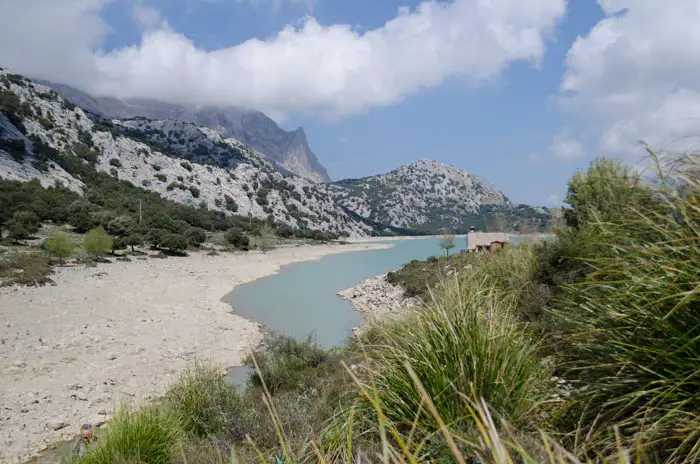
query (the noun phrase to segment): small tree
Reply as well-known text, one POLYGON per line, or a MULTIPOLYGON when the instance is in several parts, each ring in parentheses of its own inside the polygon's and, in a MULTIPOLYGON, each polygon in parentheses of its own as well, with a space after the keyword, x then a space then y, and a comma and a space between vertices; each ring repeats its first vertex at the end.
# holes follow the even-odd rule
POLYGON ((275 241, 275 236, 274 231, 269 224, 265 223, 258 229, 257 233, 256 244, 259 249, 265 253, 266 252, 274 249, 275 241))
POLYGON ((9 235, 16 243, 20 240, 24 240, 30 237, 34 233, 38 232, 40 220, 33 212, 23 211, 14 212, 13 218, 7 223, 7 228, 9 232, 9 235))
POLYGON ((188 245, 188 241, 183 235, 177 234, 167 234, 162 237, 160 245, 161 247, 165 248, 171 252, 183 252, 187 249, 188 245))
POLYGON ((440 241, 440 248, 445 250, 446 256, 449 256, 449 250, 450 250, 455 247, 454 239, 454 235, 450 234, 443 236, 440 241))
POLYGON ((70 235, 64 232, 58 231, 53 234, 46 242, 44 245, 44 249, 49 256, 53 258, 57 258, 61 264, 72 255, 74 249, 74 245, 70 236, 70 235))
POLYGON ((194 227, 189 229, 185 232, 185 236, 187 239, 189 244, 193 246, 197 247, 206 241, 206 231, 203 229, 198 227, 194 227))
POLYGON ((135 250, 134 247, 143 245, 144 241, 144 239, 141 235, 137 234, 132 234, 126 238, 126 242, 131 248, 132 252, 136 251, 135 250))
POLYGON ((249 246, 249 240, 247 236, 239 229, 235 228, 231 228, 225 233, 225 237, 226 241, 235 247, 244 250, 248 250, 249 246))
POLYGON ((166 230, 161 228, 151 228, 147 233, 145 238, 146 242, 151 244, 158 249, 164 236, 170 233, 166 230))
POLYGON ((107 232, 112 235, 125 238, 132 234, 136 228, 136 223, 132 217, 126 215, 122 215, 110 220, 106 228, 107 232))
POLYGON ((98 226, 98 227, 87 232, 84 238, 83 247, 93 258, 97 258, 105 254, 111 250, 113 246, 113 241, 112 237, 108 235, 102 226, 98 226))

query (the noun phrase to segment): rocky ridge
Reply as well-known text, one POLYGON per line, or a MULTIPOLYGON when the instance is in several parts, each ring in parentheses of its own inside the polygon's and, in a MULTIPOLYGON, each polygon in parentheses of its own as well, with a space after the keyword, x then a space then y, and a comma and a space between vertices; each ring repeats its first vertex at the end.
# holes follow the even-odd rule
POLYGON ((0 106, 5 114, 0 120, 0 175, 4 178, 23 180, 38 179, 46 188, 59 181, 76 192, 83 193, 83 184, 78 174, 67 172, 58 155, 64 155, 139 187, 156 192, 164 198, 195 206, 201 206, 231 214, 273 219, 293 227, 363 236, 368 234, 373 228, 352 217, 334 201, 333 187, 296 176, 283 176, 257 153, 234 138, 224 138, 218 131, 184 122, 143 120, 93 120, 79 107, 61 97, 50 88, 0 69, 0 106))
POLYGON ((480 207, 487 205, 509 205, 509 201, 501 192, 481 178, 451 166, 436 161, 424 159, 401 167, 386 174, 356 179, 343 180, 335 183, 339 188, 336 192, 340 204, 364 218, 396 227, 413 228, 441 226, 449 228, 458 225, 459 219, 466 215, 478 213, 480 207))
POLYGON ((406 297, 404 290, 401 286, 392 284, 387 281, 387 274, 383 274, 372 278, 364 280, 355 286, 337 293, 341 298, 351 303, 357 310, 361 312, 368 323, 372 323, 403 314, 417 307, 419 300, 415 298, 406 297))
POLYGON ((226 138, 235 138, 260 153, 262 157, 282 173, 290 173, 315 182, 331 181, 327 171, 319 162, 309 146, 304 130, 300 127, 293 131, 283 130, 271 119, 262 112, 242 107, 201 107, 164 102, 150 99, 119 99, 112 97, 94 97, 70 86, 42 81, 57 92, 85 110, 112 119, 129 119, 139 117, 157 120, 178 120, 216 130, 226 138))

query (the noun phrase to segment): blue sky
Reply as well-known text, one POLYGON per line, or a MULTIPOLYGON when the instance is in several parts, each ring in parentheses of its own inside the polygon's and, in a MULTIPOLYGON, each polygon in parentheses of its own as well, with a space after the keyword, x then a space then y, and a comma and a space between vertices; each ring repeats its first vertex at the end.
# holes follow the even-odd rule
POLYGON ((23 2, 0 0, 0 6, 14 21, 0 23, 0 62, 19 71, 76 85, 94 93, 157 98, 206 104, 239 104, 263 110, 288 129, 304 126, 312 149, 334 179, 382 173, 421 158, 433 158, 483 176, 517 202, 556 206, 566 192, 566 180, 598 155, 617 156, 634 163, 642 154, 639 139, 661 150, 694 137, 700 127, 700 68, 698 64, 700 8, 694 0, 676 0, 669 5, 653 0, 491 0, 441 0, 429 4, 414 0, 139 0, 30 0, 23 2), (25 46, 21 53, 6 45, 10 34, 25 46))

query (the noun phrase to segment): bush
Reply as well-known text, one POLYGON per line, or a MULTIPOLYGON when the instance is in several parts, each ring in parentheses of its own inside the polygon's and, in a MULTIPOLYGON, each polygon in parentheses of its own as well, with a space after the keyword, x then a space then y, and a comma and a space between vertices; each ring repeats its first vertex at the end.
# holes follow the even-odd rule
POLYGON ((98 226, 97 228, 91 230, 84 236, 83 247, 88 254, 94 258, 102 256, 112 249, 113 245, 113 241, 112 237, 108 235, 102 226, 98 226))
POLYGON ((40 286, 49 283, 54 283, 47 276, 53 272, 48 258, 37 253, 4 253, 0 259, 0 279, 3 280, 2 285, 12 285, 14 284, 32 286, 40 286))
POLYGON ((9 236, 16 242, 19 240, 24 240, 28 238, 39 230, 39 218, 35 213, 28 211, 20 211, 15 212, 11 220, 7 222, 6 227, 9 232, 9 236))
POLYGON ((151 228, 147 233, 145 239, 146 242, 149 243, 155 247, 159 247, 162 242, 163 237, 169 234, 169 231, 164 229, 158 228, 151 228))
POLYGON ((249 240, 247 236, 239 229, 235 228, 230 228, 225 234, 225 238, 227 242, 235 247, 240 249, 247 250, 249 246, 249 240))
MULTIPOLYGON (((167 180, 167 175, 161 173, 157 173, 153 175, 156 179, 162 182, 166 182, 167 180)), ((172 190, 169 185, 167 189, 172 190)))
POLYGON ((192 171, 192 167, 191 164, 186 161, 183 161, 179 164, 188 171, 190 172, 192 171))
POLYGON ((233 212, 237 212, 238 210, 238 206, 234 199, 231 197, 225 194, 224 196, 225 204, 225 208, 229 211, 233 212))
MULTIPOLYGON (((480 397, 513 425, 530 425, 538 419, 536 404, 546 396, 550 374, 537 355, 537 347, 513 316, 513 302, 492 286, 481 280, 459 281, 453 278, 442 283, 439 289, 434 290, 433 297, 421 311, 398 322, 383 332, 377 345, 370 348, 372 355, 366 367, 372 371, 372 384, 365 387, 377 390, 375 400, 381 404, 389 421, 396 424, 407 424, 407 433, 419 410, 425 411, 423 399, 408 370, 409 365, 433 402, 440 417, 454 430, 466 434, 473 433, 475 426, 473 419, 464 414, 464 397, 480 397)), ((376 433, 376 412, 369 402, 359 398, 359 406, 354 411, 359 422, 368 428, 359 432, 376 433)), ((439 433, 440 426, 428 412, 420 418, 416 432, 423 438, 439 433)), ((348 420, 340 416, 338 421, 348 420)))
POLYGON ((125 243, 131 247, 132 252, 136 251, 135 250, 134 247, 143 245, 144 241, 144 237, 139 234, 132 234, 125 238, 125 243))
POLYGON ((147 463, 154 464, 171 464, 179 452, 183 436, 176 418, 169 414, 165 409, 153 406, 145 406, 131 413, 124 407, 113 417, 104 433, 100 435, 97 445, 85 456, 75 461, 81 464, 147 463))
POLYGON ((192 186, 191 185, 188 189, 193 197, 195 198, 199 198, 200 194, 200 190, 196 187, 192 186))
POLYGON ((70 235, 64 232, 58 231, 53 234, 44 244, 44 249, 49 256, 53 258, 57 258, 61 263, 72 255, 75 246, 70 235))
POLYGON ((183 235, 170 233, 165 235, 161 238, 159 246, 168 250, 173 253, 178 252, 184 252, 188 247, 188 241, 183 235))
POLYGON ((275 237, 274 230, 268 225, 270 224, 264 223, 258 230, 256 234, 254 243, 256 248, 260 249, 261 251, 266 252, 274 249, 275 245, 275 237))
POLYGON ((208 438, 217 434, 225 427, 236 426, 232 422, 241 406, 239 397, 233 389, 226 385, 219 369, 197 363, 192 367, 182 373, 177 383, 170 387, 165 396, 165 404, 178 418, 184 430, 200 438, 208 438))
MULTIPOLYGON (((648 449, 662 460, 670 462, 698 462, 700 458, 700 377, 698 367, 700 356, 700 292, 696 281, 700 271, 700 185, 700 161, 696 156, 680 159, 676 170, 664 174, 665 184, 655 192, 654 200, 626 212, 622 221, 610 221, 595 217, 587 219, 590 232, 584 231, 576 235, 578 247, 596 250, 594 255, 579 258, 588 269, 573 285, 568 286, 557 314, 572 334, 563 345, 560 354, 568 368, 565 375, 576 387, 566 408, 564 429, 591 438, 583 447, 591 456, 598 450, 614 450, 619 441, 628 446, 638 441, 651 444, 648 449)), ((636 197, 626 200, 635 203, 636 197)))
POLYGON ((122 164, 119 159, 115 158, 111 158, 109 161, 109 165, 115 167, 119 168, 122 167, 122 164))
POLYGON ((206 233, 207 232, 200 228, 190 228, 185 232, 185 236, 189 244, 193 246, 197 247, 204 243, 207 237, 206 233))

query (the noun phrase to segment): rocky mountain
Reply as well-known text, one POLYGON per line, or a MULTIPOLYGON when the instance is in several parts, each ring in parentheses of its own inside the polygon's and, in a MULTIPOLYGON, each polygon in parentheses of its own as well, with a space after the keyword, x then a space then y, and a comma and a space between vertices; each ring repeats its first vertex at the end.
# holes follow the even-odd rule
POLYGON ((371 227, 335 202, 334 186, 280 173, 257 152, 234 138, 223 136, 219 131, 182 121, 146 119, 104 119, 87 113, 49 87, 0 69, 0 174, 1 178, 28 181, 37 178, 45 188, 59 183, 80 194, 86 193, 85 170, 102 172, 177 202, 238 215, 268 218, 295 228, 365 236, 372 231, 371 227))
POLYGON ((155 120, 177 120, 216 130, 225 138, 234 138, 257 151, 280 172, 293 174, 318 182, 330 181, 326 170, 319 162, 309 147, 303 127, 290 132, 281 129, 275 122, 260 111, 237 107, 199 107, 191 105, 182 105, 147 99, 132 99, 122 100, 110 97, 94 97, 70 86, 44 81, 40 82, 50 87, 64 97, 86 111, 111 119, 128 119, 140 117, 155 120))
POLYGON ((343 180, 333 184, 339 187, 338 200, 340 204, 364 218, 397 227, 410 228, 430 228, 439 227, 454 228, 464 216, 477 213, 480 207, 486 205, 506 205, 510 202, 501 192, 481 178, 451 166, 430 160, 422 160, 403 166, 386 174, 356 179, 343 180))

